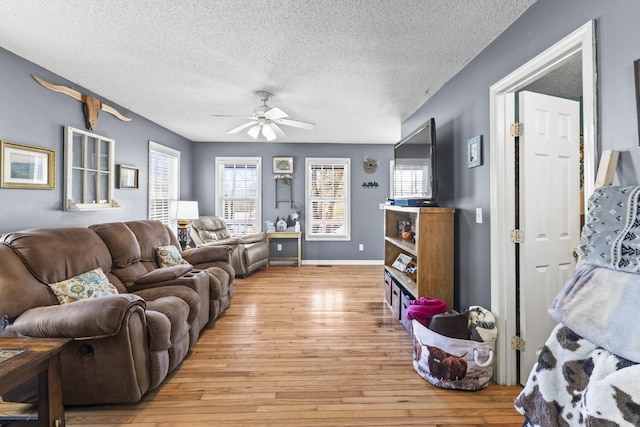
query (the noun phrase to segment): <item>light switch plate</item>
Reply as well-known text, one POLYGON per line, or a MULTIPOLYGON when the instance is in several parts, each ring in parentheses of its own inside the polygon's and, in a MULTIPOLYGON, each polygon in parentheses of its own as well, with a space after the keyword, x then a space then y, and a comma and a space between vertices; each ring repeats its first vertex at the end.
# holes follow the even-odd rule
POLYGON ((482 223, 483 221, 483 217, 482 208, 476 208, 476 223, 482 223))

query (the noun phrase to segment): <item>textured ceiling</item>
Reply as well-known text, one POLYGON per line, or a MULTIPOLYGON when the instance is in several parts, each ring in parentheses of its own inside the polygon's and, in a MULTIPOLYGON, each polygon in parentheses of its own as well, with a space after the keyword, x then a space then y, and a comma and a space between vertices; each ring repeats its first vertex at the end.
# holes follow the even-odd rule
POLYGON ((217 117, 213 115, 251 115, 253 107, 260 104, 255 91, 266 90, 275 94, 268 105, 279 107, 295 119, 317 123, 314 131, 283 127, 288 136, 280 142, 393 143, 400 139, 400 124, 536 1, 530 0, 203 0, 1 0, 0 5, 0 46, 193 141, 253 141, 243 132, 231 136, 224 133, 246 122, 243 118, 217 117))

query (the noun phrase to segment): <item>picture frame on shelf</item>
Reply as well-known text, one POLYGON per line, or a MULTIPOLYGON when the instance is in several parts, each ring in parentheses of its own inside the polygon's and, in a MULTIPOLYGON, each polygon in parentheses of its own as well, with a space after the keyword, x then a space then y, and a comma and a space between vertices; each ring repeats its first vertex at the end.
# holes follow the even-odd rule
POLYGON ((272 157, 272 168, 274 174, 293 174, 293 159, 292 155, 287 157, 272 157))
POLYGON ((139 189, 139 169, 131 166, 122 165, 118 165, 118 189, 139 189))
POLYGON ((34 146, 16 143, 2 140, 0 144, 0 187, 5 188, 28 189, 53 189, 55 186, 55 150, 34 146))
POLYGON ((482 165, 482 135, 471 138, 467 142, 467 168, 473 168, 482 165))
POLYGON ((395 260, 391 266, 402 272, 406 271, 407 266, 412 260, 411 256, 407 255, 408 254, 400 253, 395 260))

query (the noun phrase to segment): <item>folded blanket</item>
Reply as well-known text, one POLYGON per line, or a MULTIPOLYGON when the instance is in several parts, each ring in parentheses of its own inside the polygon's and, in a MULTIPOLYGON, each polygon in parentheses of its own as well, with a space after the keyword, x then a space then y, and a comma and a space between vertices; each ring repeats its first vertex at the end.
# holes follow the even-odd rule
POLYGON ((446 337, 466 340, 469 339, 468 332, 468 328, 469 312, 467 311, 460 313, 454 310, 447 311, 449 312, 434 315, 432 318, 428 328, 437 333, 446 337))
POLYGON ((640 414, 638 410, 640 390, 640 365, 634 364, 603 349, 576 334, 564 325, 558 325, 550 335, 534 367, 524 388, 515 401, 515 408, 525 416, 525 425, 550 427, 579 425, 584 426, 619 426, 630 427, 640 425, 640 414))
POLYGON ((496 340, 498 332, 497 329, 494 315, 489 311, 480 306, 470 306, 468 310, 469 314, 469 338, 472 340, 482 342, 492 342, 496 340))
POLYGON ((434 315, 447 312, 447 305, 445 301, 436 298, 422 297, 418 299, 409 301, 409 305, 407 309, 406 316, 407 320, 410 322, 414 319, 416 320, 426 327, 428 327, 434 315))
POLYGON ((588 211, 578 246, 576 250, 582 261, 586 263, 617 270, 632 272, 640 272, 640 186, 621 187, 615 186, 597 188, 589 199, 588 211))
POLYGON ((640 364, 640 330, 635 327, 637 316, 640 309, 640 284, 638 275, 621 271, 612 270, 588 264, 580 264, 558 294, 550 307, 549 312, 554 319, 570 328, 579 335, 613 353, 640 364))

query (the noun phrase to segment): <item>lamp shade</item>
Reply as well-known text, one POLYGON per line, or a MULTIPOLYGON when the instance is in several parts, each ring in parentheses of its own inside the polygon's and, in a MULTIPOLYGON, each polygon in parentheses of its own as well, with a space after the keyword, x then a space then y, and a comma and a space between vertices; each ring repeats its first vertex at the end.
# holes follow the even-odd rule
POLYGON ((199 218, 198 201, 170 201, 169 212, 171 219, 188 220, 197 219, 199 218))

